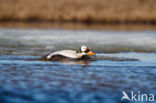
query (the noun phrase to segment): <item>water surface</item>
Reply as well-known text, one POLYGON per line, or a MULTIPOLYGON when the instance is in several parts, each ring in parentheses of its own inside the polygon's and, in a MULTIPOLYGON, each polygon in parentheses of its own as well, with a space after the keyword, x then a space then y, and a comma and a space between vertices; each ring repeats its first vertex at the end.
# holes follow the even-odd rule
POLYGON ((129 93, 133 91, 137 93, 139 91, 142 93, 151 93, 156 95, 156 84, 155 80, 156 76, 156 31, 116 31, 112 32, 108 31, 72 30, 65 30, 51 29, 47 30, 29 29, 2 29, 1 27, 0 32, 0 92, 0 102, 5 103, 74 103, 121 103, 122 93, 123 90, 129 93), (82 62, 61 62, 43 61, 39 59, 46 54, 56 50, 66 49, 72 49, 77 50, 81 45, 85 45, 89 46, 92 50, 96 52, 98 59, 94 61, 82 62))

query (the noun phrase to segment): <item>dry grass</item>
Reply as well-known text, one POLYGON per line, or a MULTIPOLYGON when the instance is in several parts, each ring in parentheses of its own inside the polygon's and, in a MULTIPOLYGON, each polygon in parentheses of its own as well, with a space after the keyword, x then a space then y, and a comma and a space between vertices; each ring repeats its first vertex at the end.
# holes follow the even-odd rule
POLYGON ((156 23, 156 0, 0 0, 0 20, 21 20, 23 21, 28 20, 33 20, 54 21, 71 21, 90 22, 100 22, 109 23, 116 22, 114 23, 131 22, 147 22, 156 23))

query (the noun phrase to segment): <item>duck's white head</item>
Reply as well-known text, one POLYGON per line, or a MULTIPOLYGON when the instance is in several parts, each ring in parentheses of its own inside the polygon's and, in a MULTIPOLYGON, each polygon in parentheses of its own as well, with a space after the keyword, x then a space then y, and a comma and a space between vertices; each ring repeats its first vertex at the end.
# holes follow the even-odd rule
POLYGON ((77 52, 78 54, 83 56, 84 55, 95 55, 95 53, 90 50, 87 46, 81 46, 81 47, 77 52))

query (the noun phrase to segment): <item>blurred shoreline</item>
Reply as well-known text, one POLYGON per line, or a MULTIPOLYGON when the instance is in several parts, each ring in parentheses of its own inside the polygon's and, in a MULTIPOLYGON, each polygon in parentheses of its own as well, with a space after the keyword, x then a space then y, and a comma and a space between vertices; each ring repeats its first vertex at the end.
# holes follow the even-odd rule
POLYGON ((82 23, 78 22, 80 23, 66 22, 26 22, 20 21, 22 22, 12 21, 5 22, 7 21, 3 22, 0 22, 0 28, 6 28, 11 29, 9 28, 16 29, 53 29, 51 28, 56 29, 61 29, 78 30, 109 30, 107 31, 116 30, 127 30, 140 31, 144 30, 145 31, 149 31, 147 30, 152 31, 150 30, 155 31, 156 29, 156 25, 152 25, 148 24, 144 25, 140 24, 109 24, 95 23, 86 24, 88 23, 82 23))
POLYGON ((81 23, 92 24, 101 24, 118 25, 122 24, 127 25, 131 24, 136 25, 156 25, 156 1, 154 0, 102 0, 99 1, 95 0, 45 0, 47 1, 41 0, 0 0, 0 22, 7 22, 11 21, 16 22, 29 22, 33 21, 38 22, 51 22, 79 24, 81 23))

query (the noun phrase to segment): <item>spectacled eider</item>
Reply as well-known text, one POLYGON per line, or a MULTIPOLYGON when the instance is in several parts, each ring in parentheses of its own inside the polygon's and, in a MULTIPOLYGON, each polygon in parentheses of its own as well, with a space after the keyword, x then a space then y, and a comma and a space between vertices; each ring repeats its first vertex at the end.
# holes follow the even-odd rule
POLYGON ((95 55, 95 53, 94 53, 86 46, 81 46, 81 47, 78 51, 70 50, 63 50, 54 52, 48 55, 44 56, 44 59, 48 60, 57 61, 72 60, 83 60, 90 59, 89 55, 95 55))

